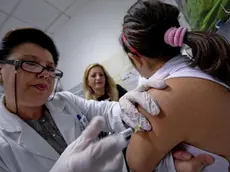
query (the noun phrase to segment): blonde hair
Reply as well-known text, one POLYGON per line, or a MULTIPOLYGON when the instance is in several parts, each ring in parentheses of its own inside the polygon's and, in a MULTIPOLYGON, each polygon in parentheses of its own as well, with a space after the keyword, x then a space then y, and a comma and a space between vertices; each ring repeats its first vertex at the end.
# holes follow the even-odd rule
POLYGON ((105 91, 108 95, 112 101, 118 101, 119 97, 118 96, 118 91, 115 83, 113 79, 102 65, 98 63, 94 63, 96 64, 90 64, 86 69, 84 73, 83 82, 83 86, 85 98, 89 100, 90 99, 97 100, 96 96, 95 96, 93 91, 91 87, 88 84, 88 76, 91 69, 95 67, 99 67, 103 70, 105 78, 105 91))

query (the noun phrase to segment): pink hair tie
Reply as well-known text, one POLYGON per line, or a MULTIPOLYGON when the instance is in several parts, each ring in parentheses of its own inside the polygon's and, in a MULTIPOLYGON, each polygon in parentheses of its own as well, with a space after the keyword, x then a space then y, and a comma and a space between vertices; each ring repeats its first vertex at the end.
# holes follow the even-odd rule
POLYGON ((177 28, 173 27, 171 28, 170 28, 165 32, 164 39, 165 43, 173 47, 182 47, 184 39, 184 37, 187 31, 187 28, 181 27, 177 28))

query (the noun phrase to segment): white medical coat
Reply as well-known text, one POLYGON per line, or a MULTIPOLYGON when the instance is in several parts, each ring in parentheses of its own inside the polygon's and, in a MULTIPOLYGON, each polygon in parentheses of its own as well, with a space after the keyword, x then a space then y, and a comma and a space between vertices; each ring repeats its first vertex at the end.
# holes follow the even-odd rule
MULTIPOLYGON (((0 103, 0 172, 48 172, 60 156, 38 133, 16 115, 9 112, 5 107, 2 96, 0 103)), ((107 126, 105 131, 114 131, 118 132, 124 129, 124 127, 120 118, 120 110, 119 103, 113 102, 105 102, 103 101, 99 102, 91 100, 88 101, 72 94, 73 93, 67 92, 57 93, 53 101, 45 103, 50 112, 56 124, 68 145, 76 139, 81 133, 83 129, 79 121, 77 120, 76 115, 80 113, 86 116, 86 118, 90 121, 94 116, 101 115, 105 117, 107 126)))

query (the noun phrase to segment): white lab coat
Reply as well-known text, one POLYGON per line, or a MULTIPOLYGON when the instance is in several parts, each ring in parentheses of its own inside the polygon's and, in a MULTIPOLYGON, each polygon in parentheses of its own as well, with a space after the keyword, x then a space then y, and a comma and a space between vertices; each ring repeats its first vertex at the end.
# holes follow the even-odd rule
MULTIPOLYGON (((11 113, 5 108, 2 97, 0 104, 0 172, 48 172, 57 160, 59 158, 59 154, 34 130, 17 116, 11 113)), ((124 127, 120 118, 120 108, 118 103, 114 102, 99 102, 91 100, 89 101, 76 96, 69 92, 62 92, 57 94, 53 100, 46 103, 46 105, 50 112, 56 124, 63 136, 67 144, 69 144, 75 140, 81 133, 83 129, 82 129, 79 121, 77 120, 76 115, 80 113, 86 116, 89 121, 96 115, 101 115, 105 117, 107 125, 106 131, 114 131, 118 132, 124 129, 124 127)), ((122 161, 121 169, 117 171, 126 171, 124 162, 122 161)))

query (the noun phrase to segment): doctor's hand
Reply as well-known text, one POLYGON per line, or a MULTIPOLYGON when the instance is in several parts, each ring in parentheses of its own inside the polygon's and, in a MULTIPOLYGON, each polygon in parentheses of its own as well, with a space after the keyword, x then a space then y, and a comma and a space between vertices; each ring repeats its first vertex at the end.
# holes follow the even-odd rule
POLYGON ((96 116, 91 122, 88 126, 76 140, 67 147, 53 167, 50 172, 105 172, 114 172, 118 170, 120 164, 123 159, 121 158, 119 153, 127 146, 127 142, 123 135, 116 135, 110 136, 98 141, 93 142, 95 139, 105 126, 105 119, 101 116, 96 116))
POLYGON ((160 108, 157 102, 147 91, 148 89, 152 88, 159 89, 163 89, 167 87, 167 86, 164 80, 160 80, 153 80, 155 81, 148 80, 143 82, 135 89, 126 93, 123 97, 120 98, 119 102, 121 109, 122 113, 121 117, 124 122, 129 126, 133 128, 135 128, 138 124, 142 130, 150 131, 152 127, 151 126, 148 120, 140 113, 136 107, 137 103, 138 104, 144 109, 152 115, 158 115, 160 112, 160 108))
POLYGON ((190 153, 183 150, 175 150, 177 151, 173 151, 173 155, 175 167, 177 172, 201 172, 205 167, 214 163, 214 161, 212 157, 208 155, 200 155, 195 157, 191 154, 190 153))

